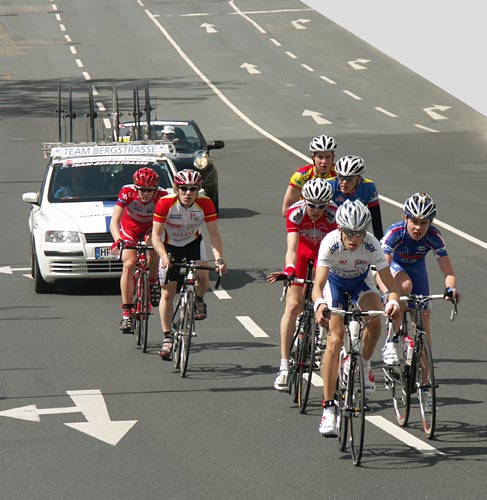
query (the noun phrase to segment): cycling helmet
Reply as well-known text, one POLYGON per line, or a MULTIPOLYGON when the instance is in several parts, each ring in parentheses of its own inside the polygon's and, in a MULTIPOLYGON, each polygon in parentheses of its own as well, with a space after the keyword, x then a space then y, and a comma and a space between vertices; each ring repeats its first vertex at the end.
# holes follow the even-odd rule
POLYGON ((157 173, 152 168, 144 167, 139 169, 134 173, 133 177, 133 181, 135 186, 143 188, 157 188, 159 181, 159 177, 157 173))
POLYGON ((333 189, 330 183, 325 180, 321 178, 314 178, 307 181, 304 185, 301 192, 303 199, 312 203, 318 203, 322 204, 327 203, 332 199, 333 193, 333 189))
POLYGON ((338 176, 342 176, 346 177, 355 176, 361 175, 364 171, 365 168, 364 161, 361 157, 352 155, 349 155, 342 157, 335 163, 335 170, 338 176))
POLYGON ((314 137, 309 144, 309 148, 311 152, 329 151, 333 151, 337 148, 337 143, 333 137, 324 135, 319 135, 321 136, 314 137))
POLYGON ((366 229, 369 225, 371 221, 371 217, 369 209, 359 200, 352 201, 347 199, 338 209, 336 215, 336 221, 338 226, 343 229, 353 231, 361 231, 366 229))
POLYGON ((413 217, 419 219, 427 219, 432 220, 436 215, 436 206, 432 198, 428 194, 424 193, 414 193, 411 197, 407 199, 404 205, 404 212, 407 217, 413 217))
POLYGON ((194 170, 190 169, 185 169, 180 171, 176 174, 174 178, 174 182, 176 186, 181 185, 191 185, 202 186, 202 178, 201 174, 194 170))

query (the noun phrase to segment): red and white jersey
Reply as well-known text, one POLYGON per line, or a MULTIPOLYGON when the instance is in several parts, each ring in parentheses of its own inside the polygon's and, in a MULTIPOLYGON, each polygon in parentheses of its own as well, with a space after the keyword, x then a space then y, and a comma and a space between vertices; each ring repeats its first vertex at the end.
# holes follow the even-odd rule
POLYGON ((306 205, 304 200, 300 200, 291 206, 287 212, 286 223, 286 229, 288 233, 295 232, 299 232, 299 244, 303 244, 317 252, 322 239, 331 231, 336 229, 335 215, 338 207, 331 201, 323 214, 318 220, 314 221, 306 214, 306 205))
POLYGON ((200 228, 203 223, 213 222, 217 220, 217 215, 215 207, 211 199, 205 196, 198 196, 193 204, 187 208, 183 207, 179 202, 177 195, 170 195, 160 199, 157 203, 154 213, 153 221, 164 224, 165 228, 164 243, 180 247, 187 245, 196 239, 200 233, 200 228))
POLYGON ((116 205, 125 209, 121 220, 122 224, 129 219, 138 223, 145 224, 150 223, 153 217, 155 206, 159 199, 167 195, 168 192, 159 187, 154 193, 149 202, 145 203, 142 202, 134 185, 124 185, 118 195, 118 199, 116 205))

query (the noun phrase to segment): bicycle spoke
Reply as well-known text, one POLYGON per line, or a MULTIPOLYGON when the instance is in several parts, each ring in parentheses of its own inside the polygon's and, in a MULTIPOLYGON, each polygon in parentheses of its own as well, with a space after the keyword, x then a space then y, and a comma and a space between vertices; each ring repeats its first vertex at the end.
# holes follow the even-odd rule
POLYGON ((335 399, 338 403, 337 418, 337 438, 340 451, 345 451, 348 432, 348 425, 349 415, 346 410, 346 406, 348 375, 345 373, 342 353, 340 353, 341 358, 337 382, 337 386, 335 399))
POLYGON ((181 356, 180 373, 181 377, 185 377, 189 358, 191 341, 194 328, 194 296, 192 293, 188 293, 187 302, 184 309, 184 317, 182 325, 181 338, 181 356))
POLYGON ((297 401, 300 413, 304 413, 307 407, 314 366, 315 350, 315 324, 313 318, 307 310, 303 314, 305 318, 304 321, 303 336, 297 364, 297 382, 298 396, 297 401))
POLYGON ((141 334, 141 340, 142 352, 147 353, 148 337, 149 309, 148 282, 148 276, 144 273, 142 276, 140 283, 141 287, 140 292, 140 312, 141 334))

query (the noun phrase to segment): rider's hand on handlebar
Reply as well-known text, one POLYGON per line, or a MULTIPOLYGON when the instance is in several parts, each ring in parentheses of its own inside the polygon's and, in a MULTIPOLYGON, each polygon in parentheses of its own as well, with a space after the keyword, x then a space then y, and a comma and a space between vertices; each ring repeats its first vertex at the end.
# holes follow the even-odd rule
POLYGON ((391 319, 397 319, 400 317, 401 311, 399 303, 395 300, 388 300, 388 301, 385 306, 385 310, 384 311, 387 317, 391 319))
POLYGON ((115 255, 119 255, 121 248, 122 250, 125 244, 124 240, 120 239, 117 239, 111 246, 111 253, 115 255))
POLYGON ((224 262, 222 258, 216 260, 215 271, 221 275, 227 271, 227 266, 225 262, 224 262))
POLYGON ((460 302, 461 293, 455 288, 451 287, 446 287, 444 292, 444 296, 445 300, 449 301, 453 301, 460 302))

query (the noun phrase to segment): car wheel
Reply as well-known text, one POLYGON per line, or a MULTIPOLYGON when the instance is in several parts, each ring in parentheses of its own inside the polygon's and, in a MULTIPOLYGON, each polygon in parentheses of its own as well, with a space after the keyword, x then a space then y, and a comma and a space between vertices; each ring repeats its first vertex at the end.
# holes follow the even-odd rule
POLYGON ((34 246, 33 245, 32 254, 31 273, 34 280, 34 289, 36 293, 41 294, 45 294, 52 293, 56 290, 56 286, 54 284, 48 283, 44 280, 41 274, 37 257, 34 246))

